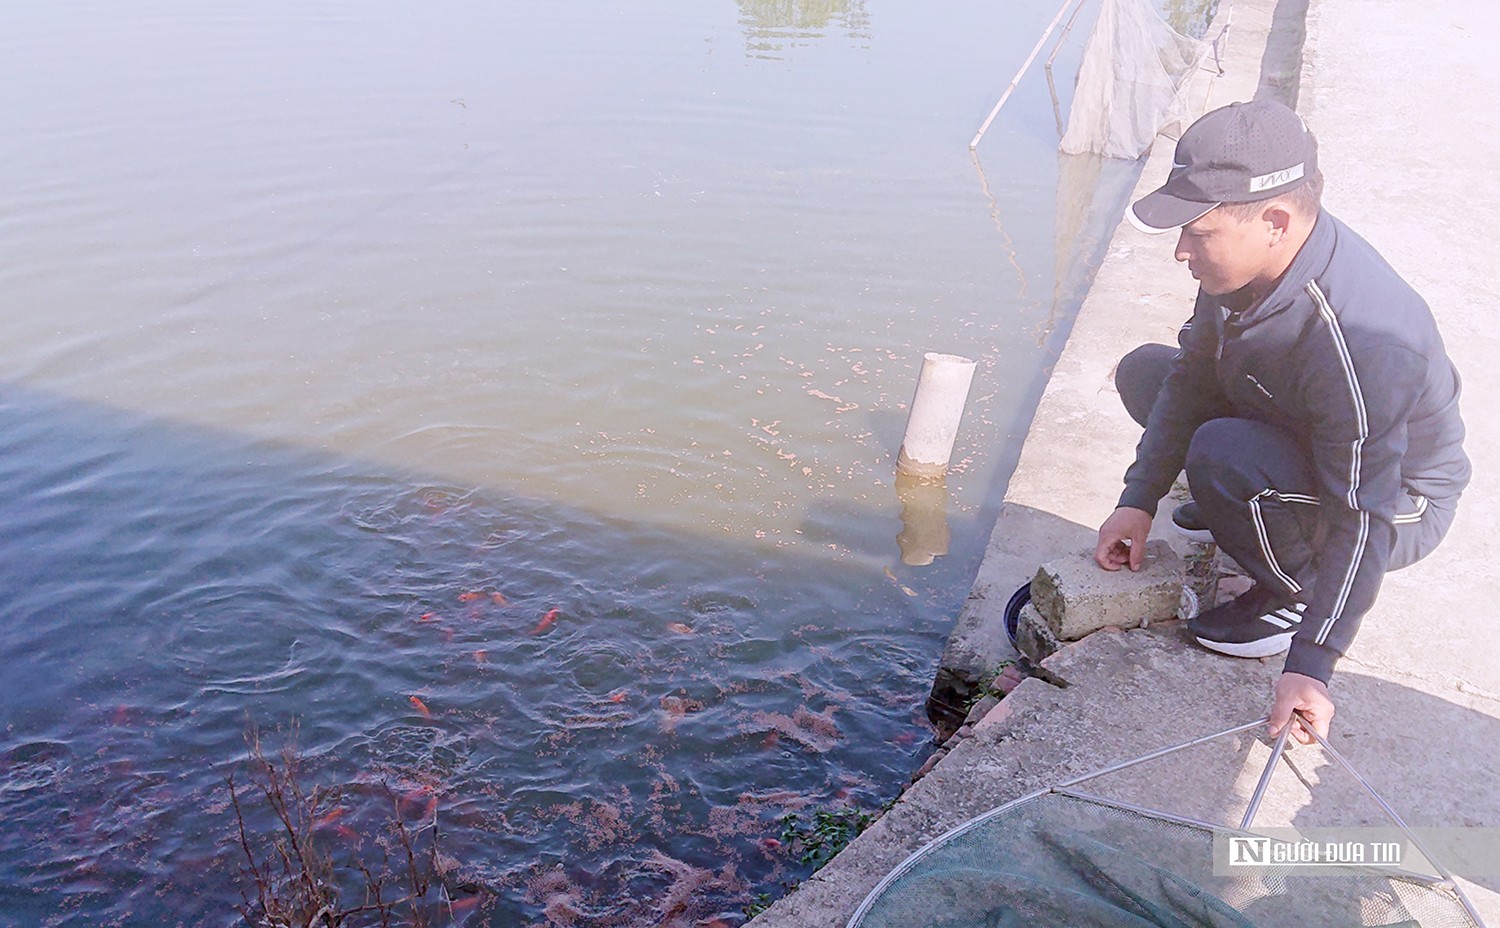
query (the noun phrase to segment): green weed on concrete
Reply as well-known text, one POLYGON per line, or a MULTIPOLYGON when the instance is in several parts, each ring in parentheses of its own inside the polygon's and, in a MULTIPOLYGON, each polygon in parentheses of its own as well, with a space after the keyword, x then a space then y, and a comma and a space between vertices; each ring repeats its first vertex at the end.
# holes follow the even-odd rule
POLYGON ((781 817, 781 840, 789 853, 797 854, 802 863, 820 867, 845 847, 875 820, 873 813, 851 808, 816 811, 810 821, 805 822, 795 812, 781 817))

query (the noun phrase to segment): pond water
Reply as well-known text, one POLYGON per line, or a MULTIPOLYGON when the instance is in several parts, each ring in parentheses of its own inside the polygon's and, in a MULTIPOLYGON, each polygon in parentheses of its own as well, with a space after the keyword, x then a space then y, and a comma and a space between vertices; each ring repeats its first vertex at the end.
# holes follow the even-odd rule
MULTIPOLYGON (((487 925, 735 925, 748 902, 811 871, 780 842, 782 816, 887 803, 932 747, 922 704, 947 632, 967 592, 1035 400, 1136 167, 1057 157, 1055 115, 1040 71, 1027 79, 972 160, 965 144, 1056 9, 1054 0, 926 6, 869 0, 399 3, 66 0, 0 8, 0 370, 0 913, 14 925, 231 925, 246 882, 225 777, 246 772, 246 729, 259 728, 271 753, 295 738, 303 785, 317 792, 321 842, 337 856, 376 849, 369 801, 384 787, 436 814, 455 881, 483 894, 459 919, 487 925), (964 354, 980 362, 950 477, 905 516, 945 542, 902 560, 903 504, 891 477, 916 373, 927 350, 964 354)), ((1066 43, 1056 65, 1063 112, 1084 29, 1066 43)), ((249 802, 250 831, 270 828, 267 810, 249 802)))

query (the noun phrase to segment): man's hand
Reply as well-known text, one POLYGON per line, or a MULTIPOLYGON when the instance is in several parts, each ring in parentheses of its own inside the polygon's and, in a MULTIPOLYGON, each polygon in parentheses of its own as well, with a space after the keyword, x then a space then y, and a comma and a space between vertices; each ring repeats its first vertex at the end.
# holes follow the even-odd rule
POLYGON ((1274 739, 1289 722, 1294 725, 1292 735, 1300 744, 1311 744, 1315 740, 1305 727, 1308 722, 1325 739, 1328 735, 1330 722, 1336 710, 1324 683, 1312 677, 1296 673, 1287 672, 1282 674, 1275 685, 1273 706, 1269 716, 1268 733, 1274 739), (1301 715, 1294 720, 1293 711, 1299 711, 1301 715))
POLYGON ((1116 509, 1100 528, 1098 542, 1095 553, 1096 562, 1103 568, 1110 571, 1116 571, 1127 564, 1133 572, 1141 569, 1147 537, 1152 523, 1152 516, 1143 510, 1123 506, 1116 509))

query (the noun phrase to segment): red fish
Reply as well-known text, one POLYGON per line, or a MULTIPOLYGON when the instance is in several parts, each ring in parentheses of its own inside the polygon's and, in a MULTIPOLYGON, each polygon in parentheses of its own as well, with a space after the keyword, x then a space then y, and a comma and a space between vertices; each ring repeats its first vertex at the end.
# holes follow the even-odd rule
POLYGON ((473 895, 464 898, 451 901, 449 905, 451 911, 456 913, 468 910, 477 906, 480 900, 480 895, 473 895))
POLYGON ((535 635, 543 632, 550 628, 556 622, 560 615, 560 609, 554 608, 546 613, 533 629, 531 634, 535 635))
POLYGON ((333 810, 322 816, 315 821, 314 826, 316 828, 326 827, 338 821, 345 813, 344 809, 341 807, 333 810))
POLYGON ((431 792, 431 786, 423 785, 414 788, 402 794, 400 802, 401 806, 414 805, 431 792))
POLYGON ((692 627, 683 623, 673 622, 666 627, 671 631, 677 634, 690 635, 695 633, 692 627))
POLYGON ((471 602, 480 598, 484 595, 482 592, 476 591, 467 591, 458 595, 458 601, 464 603, 471 602))
MULTIPOLYGON (((398 815, 404 818, 415 812, 424 798, 433 794, 431 786, 423 785, 408 791, 400 796, 397 805, 398 815)), ((431 802, 435 802, 434 795, 431 802)))
MULTIPOLYGON (((504 606, 509 604, 508 599, 501 593, 496 591, 490 593, 491 600, 495 605, 504 606)), ((477 901, 477 896, 471 897, 477 901)))
POLYGON ((628 694, 626 690, 621 690, 607 697, 611 703, 621 703, 626 699, 628 694))
POLYGON ((345 825, 338 825, 335 830, 336 834, 347 841, 354 842, 358 840, 358 834, 352 829, 345 825))
POLYGON ((124 725, 128 721, 130 710, 128 706, 122 704, 117 706, 112 715, 112 724, 116 726, 124 725))
POLYGON ((419 622, 429 622, 437 620, 440 616, 434 612, 428 612, 419 616, 419 622))
POLYGON ((432 713, 425 703, 417 695, 413 695, 408 698, 411 704, 425 719, 432 719, 432 713))

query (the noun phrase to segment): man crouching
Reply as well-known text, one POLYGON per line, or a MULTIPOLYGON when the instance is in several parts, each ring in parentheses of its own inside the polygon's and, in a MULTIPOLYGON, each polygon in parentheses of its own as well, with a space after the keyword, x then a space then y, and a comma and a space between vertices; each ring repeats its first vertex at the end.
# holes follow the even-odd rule
MULTIPOLYGON (((1175 253, 1200 284, 1192 318, 1179 332, 1179 347, 1144 345, 1121 360, 1115 381, 1128 411, 1145 429, 1116 510, 1100 527, 1095 559, 1106 570, 1139 569, 1153 513, 1184 467, 1193 498, 1172 515, 1179 529, 1215 542, 1254 578, 1254 587, 1190 620, 1189 631, 1206 648, 1234 656, 1261 657, 1288 652, 1269 718, 1273 737, 1299 712, 1324 736, 1335 709, 1325 685, 1377 595, 1384 574, 1426 557, 1445 535, 1470 474, 1458 404, 1460 382, 1426 303, 1366 242, 1323 209, 1315 139, 1297 115, 1277 102, 1236 103, 1205 114, 1180 137, 1167 183, 1131 206, 1129 219, 1150 234, 1180 229, 1175 253)), ((1298 726, 1293 734, 1305 744, 1313 739, 1298 726)))

